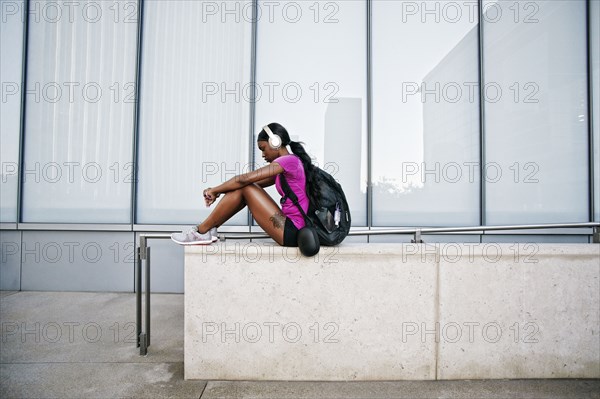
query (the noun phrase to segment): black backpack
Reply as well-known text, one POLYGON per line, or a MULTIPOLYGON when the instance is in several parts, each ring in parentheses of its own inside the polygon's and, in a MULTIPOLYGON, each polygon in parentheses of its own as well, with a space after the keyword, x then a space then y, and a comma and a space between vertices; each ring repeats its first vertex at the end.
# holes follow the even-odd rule
POLYGON ((341 185, 328 173, 317 167, 317 179, 321 196, 319 207, 316 209, 315 205, 311 201, 307 215, 303 210, 298 201, 297 197, 291 189, 284 175, 280 173, 280 182, 285 195, 281 200, 283 204, 288 197, 295 204, 303 216, 307 225, 315 228, 321 245, 326 246, 333 246, 342 242, 348 234, 351 226, 351 215, 347 201, 341 185))

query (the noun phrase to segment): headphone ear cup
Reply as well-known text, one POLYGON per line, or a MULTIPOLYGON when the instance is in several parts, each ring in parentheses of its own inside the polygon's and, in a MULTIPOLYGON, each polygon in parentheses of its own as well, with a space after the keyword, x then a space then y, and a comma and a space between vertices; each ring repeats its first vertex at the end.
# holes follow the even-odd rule
POLYGON ((273 133, 270 128, 267 125, 263 127, 263 130, 268 134, 269 138, 268 142, 271 148, 275 149, 279 149, 282 144, 282 138, 274 134, 273 133))
POLYGON ((320 243, 317 232, 313 227, 306 226, 299 230, 297 238, 298 242, 298 246, 301 253, 305 256, 310 257, 315 256, 319 252, 320 248, 320 243))
POLYGON ((282 142, 280 137, 276 135, 272 135, 269 139, 269 143, 272 148, 277 149, 280 147, 281 147, 282 142))

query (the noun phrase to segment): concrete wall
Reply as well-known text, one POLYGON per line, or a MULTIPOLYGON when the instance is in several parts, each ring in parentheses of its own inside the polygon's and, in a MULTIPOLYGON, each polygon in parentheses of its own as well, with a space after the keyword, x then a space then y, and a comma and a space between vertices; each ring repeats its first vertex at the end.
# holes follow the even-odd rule
POLYGON ((185 379, 328 380, 473 379, 486 378, 600 378, 600 284, 600 245, 592 244, 347 244, 334 248, 323 248, 317 258, 303 258, 296 250, 262 243, 242 244, 229 241, 218 245, 185 248, 185 379))
POLYGON ((59 291, 103 291, 134 292, 134 233, 106 231, 95 232, 81 231, 0 231, 0 290, 59 291))

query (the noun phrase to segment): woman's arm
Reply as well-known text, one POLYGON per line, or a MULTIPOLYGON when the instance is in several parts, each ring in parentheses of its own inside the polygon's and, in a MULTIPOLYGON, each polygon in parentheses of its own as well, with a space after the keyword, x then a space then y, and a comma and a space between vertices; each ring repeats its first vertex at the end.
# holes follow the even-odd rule
POLYGON ((275 184, 275 178, 274 176, 263 179, 255 183, 257 184, 261 187, 267 187, 271 186, 275 184))
POLYGON ((262 187, 270 185, 274 183, 274 178, 277 174, 283 173, 284 170, 278 163, 274 162, 251 172, 235 176, 232 178, 216 187, 210 188, 204 191, 205 199, 208 205, 212 204, 220 194, 225 193, 239 189, 254 183, 259 183, 262 187), (271 179, 273 183, 269 183, 271 179))

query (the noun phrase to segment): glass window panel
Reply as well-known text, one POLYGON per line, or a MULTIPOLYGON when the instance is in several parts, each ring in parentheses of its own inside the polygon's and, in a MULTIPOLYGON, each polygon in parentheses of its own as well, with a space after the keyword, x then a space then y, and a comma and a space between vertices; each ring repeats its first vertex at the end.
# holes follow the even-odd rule
MULTIPOLYGON (((144 3, 143 49, 140 114, 139 155, 139 172, 137 200, 137 223, 156 224, 184 224, 197 223, 213 209, 205 208, 202 193, 204 188, 215 186, 244 170, 249 158, 249 103, 246 99, 251 68, 251 1, 218 2, 208 1, 166 1, 148 1, 144 3)), ((247 225, 247 213, 240 211, 228 224, 247 225)))
POLYGON ((511 224, 577 222, 587 221, 589 212, 588 177, 588 135, 586 37, 586 2, 582 0, 521 2, 510 1, 484 1, 484 64, 486 96, 485 108, 486 160, 485 186, 486 196, 486 219, 488 224, 511 224))
MULTIPOLYGON (((367 169, 366 134, 366 1, 345 1, 341 2, 321 1, 302 2, 286 1, 272 3, 260 1, 259 6, 256 88, 257 86, 255 136, 266 123, 277 122, 281 124, 290 132, 292 140, 305 142, 305 148, 319 166, 333 175, 343 187, 351 210, 353 226, 366 226, 366 173, 367 169)), ((273 186, 267 190, 277 201, 280 197, 273 186)), ((261 165, 262 161, 258 150, 254 161, 261 165)))
POLYGON ((373 226, 452 225, 478 225, 480 217, 479 192, 479 135, 478 8, 476 2, 433 1, 429 2, 399 1, 373 1, 373 151, 372 170, 373 192, 373 226))
POLYGON ((100 2, 96 1, 62 2, 30 1, 24 165, 23 222, 130 223, 132 155, 132 143, 137 24, 136 2, 100 2))
POLYGON ((0 162, 1 166, 0 197, 0 222, 17 222, 17 205, 19 148, 22 68, 23 40, 24 14, 24 0, 5 2, 0 3, 2 20, 0 27, 0 74, 2 99, 0 105, 0 162))

